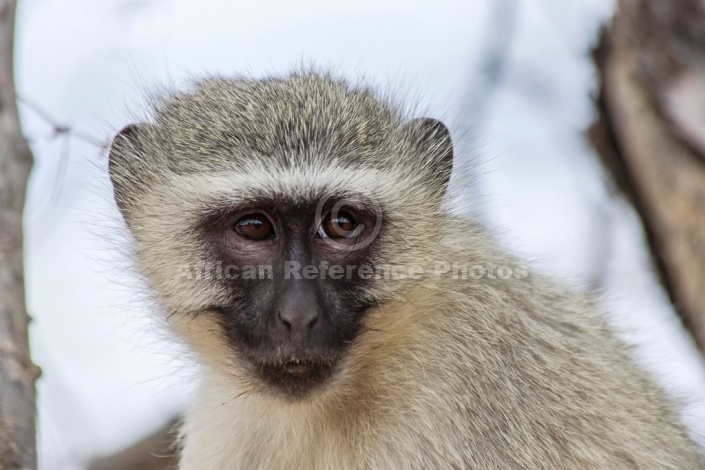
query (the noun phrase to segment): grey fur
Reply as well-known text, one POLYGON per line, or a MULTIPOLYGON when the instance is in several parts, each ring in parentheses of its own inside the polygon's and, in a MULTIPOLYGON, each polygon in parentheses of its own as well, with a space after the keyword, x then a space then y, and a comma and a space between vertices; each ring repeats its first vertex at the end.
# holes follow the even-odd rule
POLYGON ((111 151, 111 175, 118 204, 137 242, 137 259, 175 329, 204 364, 201 388, 183 426, 182 469, 273 468, 694 469, 704 467, 701 454, 678 419, 676 403, 631 359, 628 347, 615 336, 593 305, 536 275, 461 280, 437 274, 439 265, 502 266, 521 273, 521 264, 501 251, 475 222, 449 216, 440 209, 449 167, 439 164, 448 153, 448 138, 428 131, 394 105, 368 89, 357 88, 325 75, 301 73, 276 80, 221 79, 199 82, 191 92, 169 94, 155 104, 153 123, 140 125, 117 136, 111 151), (227 346, 217 325, 207 313, 208 306, 230 295, 220 282, 179 277, 179 267, 212 260, 212 255, 198 228, 203 212, 236 204, 262 192, 286 199, 325 195, 327 191, 347 191, 350 185, 370 193, 383 207, 385 224, 371 262, 421 267, 421 279, 377 279, 365 293, 379 304, 367 313, 364 331, 353 344, 342 369, 327 388, 309 399, 291 403, 259 392, 227 346))

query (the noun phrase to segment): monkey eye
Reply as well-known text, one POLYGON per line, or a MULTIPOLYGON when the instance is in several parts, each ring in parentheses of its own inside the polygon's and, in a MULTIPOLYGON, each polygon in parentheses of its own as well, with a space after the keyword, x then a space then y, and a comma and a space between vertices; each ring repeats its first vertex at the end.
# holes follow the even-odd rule
POLYGON ((269 239, 273 238, 275 235, 272 224, 268 218, 262 214, 251 214, 243 217, 234 225, 233 230, 240 235, 248 239, 257 241, 269 239))
POLYGON ((359 224, 357 224, 350 214, 346 212, 339 212, 335 218, 330 214, 324 218, 318 230, 317 234, 322 238, 338 239, 351 237, 357 234, 355 231, 359 224))

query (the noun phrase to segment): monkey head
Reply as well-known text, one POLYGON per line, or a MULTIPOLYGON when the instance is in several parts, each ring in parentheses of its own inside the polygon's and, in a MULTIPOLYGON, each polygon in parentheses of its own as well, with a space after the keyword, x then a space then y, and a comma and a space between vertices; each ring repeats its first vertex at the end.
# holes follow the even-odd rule
POLYGON ((417 241, 442 228, 434 226, 432 214, 439 213, 452 166, 452 145, 447 127, 434 119, 408 119, 398 108, 364 88, 357 88, 326 76, 304 73, 276 80, 220 79, 198 82, 190 92, 171 94, 155 101, 152 122, 129 125, 117 134, 111 146, 109 167, 115 198, 135 241, 135 259, 171 324, 207 365, 246 382, 253 389, 297 401, 334 382, 356 340, 365 330, 365 314, 408 286, 412 279, 392 279, 377 270, 382 264, 401 266, 418 259, 417 241))

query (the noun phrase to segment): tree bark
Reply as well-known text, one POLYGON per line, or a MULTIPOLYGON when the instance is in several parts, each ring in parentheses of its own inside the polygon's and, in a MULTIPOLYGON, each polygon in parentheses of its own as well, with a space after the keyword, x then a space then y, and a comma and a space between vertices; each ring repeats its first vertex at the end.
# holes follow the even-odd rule
POLYGON ((599 115, 588 134, 604 165, 622 192, 631 200, 641 217, 658 273, 677 311, 702 352, 705 352, 705 2, 698 0, 619 0, 617 13, 611 25, 604 30, 594 57, 599 72, 601 88, 597 100, 599 115))
POLYGON ((25 307, 22 216, 26 186, 32 162, 32 156, 20 128, 13 77, 13 44, 16 4, 15 0, 0 0, 0 469, 36 469, 35 414, 35 381, 38 376, 38 368, 31 362, 28 341, 28 318, 25 307))

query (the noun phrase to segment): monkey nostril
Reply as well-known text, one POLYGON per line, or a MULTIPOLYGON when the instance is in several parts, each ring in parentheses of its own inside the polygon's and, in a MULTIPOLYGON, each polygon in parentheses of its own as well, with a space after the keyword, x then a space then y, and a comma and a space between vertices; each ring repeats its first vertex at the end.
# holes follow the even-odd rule
POLYGON ((310 319, 310 320, 307 325, 308 330, 314 329, 313 328, 318 321, 319 317, 317 315, 310 319))
POLYGON ((280 323, 282 323, 288 331, 291 331, 292 327, 292 325, 291 321, 283 316, 281 310, 277 311, 277 317, 280 323))

